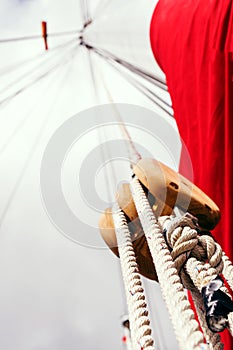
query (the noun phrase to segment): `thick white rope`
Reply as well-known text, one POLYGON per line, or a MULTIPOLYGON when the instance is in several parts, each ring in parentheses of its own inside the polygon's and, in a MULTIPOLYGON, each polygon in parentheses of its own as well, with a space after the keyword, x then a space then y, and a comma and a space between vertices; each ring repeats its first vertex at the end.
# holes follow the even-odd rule
POLYGON ((197 232, 195 222, 193 222, 194 218, 189 214, 188 214, 180 218, 162 217, 158 219, 166 235, 167 244, 171 250, 171 254, 174 261, 175 265, 181 276, 182 282, 185 287, 190 290, 194 289, 194 285, 201 291, 202 287, 206 286, 209 282, 222 272, 223 267, 222 256, 222 250, 219 244, 214 241, 212 237, 206 235, 200 236, 197 232), (208 264, 205 264, 206 260, 208 260, 208 264), (188 275, 184 273, 186 269, 188 275))
POLYGON ((209 328, 206 322, 205 312, 203 300, 201 295, 198 290, 192 290, 191 293, 192 298, 194 303, 200 325, 203 331, 206 341, 209 346, 209 350, 221 350, 225 347, 221 341, 220 335, 217 333, 213 333, 209 328))
MULTIPOLYGON (((206 320, 203 300, 201 294, 194 285, 192 281, 187 274, 182 271, 182 269, 191 252, 198 245, 198 240, 195 222, 191 221, 191 217, 185 216, 181 218, 172 217, 168 216, 163 216, 158 218, 158 220, 163 229, 163 234, 165 235, 168 246, 173 249, 172 250, 171 254, 174 261, 176 267, 180 275, 183 285, 190 290, 197 314, 199 322, 210 350, 220 350, 223 348, 223 344, 220 341, 220 336, 217 334, 212 332, 207 325, 206 320)), ((198 254, 196 255, 201 255, 205 254, 204 250, 198 254)))
POLYGON ((226 280, 228 283, 232 291, 233 291, 233 267, 232 263, 227 255, 223 252, 223 257, 222 255, 223 263, 223 275, 226 280))
MULTIPOLYGON (((220 274, 222 273, 223 267, 222 251, 221 247, 211 236, 205 235, 198 235, 193 217, 189 214, 179 218, 163 217, 159 218, 161 225, 166 231, 166 239, 169 246, 172 250, 172 256, 181 278, 183 284, 187 289, 195 291, 195 287, 201 292, 202 288, 206 286, 220 274), (209 263, 205 263, 207 259, 209 263)), ((228 313, 228 319, 229 329, 232 335, 233 329, 233 313, 228 313)), ((216 343, 215 337, 210 338, 208 335, 209 342, 218 349, 220 345, 216 343)), ((227 288, 224 285, 219 289, 230 297, 231 297, 227 288)), ((203 330, 205 334, 208 326, 203 323, 203 330)), ((230 272, 230 266, 227 271, 230 272)))
MULTIPOLYGON (((233 292, 233 265, 228 256, 223 252, 222 258, 223 262, 223 275, 231 289, 233 292)), ((228 315, 229 325, 230 325, 229 329, 231 333, 232 337, 233 335, 233 312, 232 312, 228 315)))
POLYGON ((151 350, 155 350, 154 343, 151 333, 150 322, 148 315, 147 305, 146 300, 142 286, 141 278, 139 274, 138 268, 129 230, 124 214, 116 204, 113 211, 113 216, 114 224, 117 240, 122 272, 124 283, 129 314, 130 326, 132 336, 131 337, 132 345, 134 350, 140 349, 151 350))
POLYGON ((181 349, 189 350, 208 349, 208 346, 204 342, 203 334, 201 333, 193 311, 190 306, 186 293, 181 282, 174 263, 166 243, 163 236, 161 227, 158 223, 154 215, 142 188, 137 178, 134 178, 131 184, 134 201, 148 244, 155 266, 163 295, 168 309, 175 333, 181 349))

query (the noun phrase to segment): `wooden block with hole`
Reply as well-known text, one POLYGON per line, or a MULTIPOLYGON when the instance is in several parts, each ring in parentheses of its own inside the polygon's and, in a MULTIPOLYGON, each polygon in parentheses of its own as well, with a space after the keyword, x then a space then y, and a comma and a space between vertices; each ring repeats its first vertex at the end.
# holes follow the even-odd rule
POLYGON ((169 208, 174 208, 175 205, 180 208, 185 212, 189 212, 197 218, 200 226, 204 229, 211 230, 216 226, 220 219, 220 211, 216 204, 201 190, 191 182, 183 176, 162 163, 154 159, 149 159, 145 158, 140 160, 133 168, 135 174, 147 190, 151 193, 155 200, 159 200, 166 204, 169 208))
MULTIPOLYGON (((181 175, 160 162, 153 159, 142 159, 134 167, 134 172, 140 181, 146 194, 154 213, 157 217, 163 215, 171 215, 175 205, 178 205, 184 212, 188 211, 197 218, 202 229, 207 230, 214 228, 220 219, 220 211, 214 202, 203 192, 196 186, 181 175)), ((126 217, 132 238, 140 273, 146 277, 157 280, 157 276, 154 267, 151 256, 141 224, 139 220, 130 189, 130 184, 122 184, 117 193, 116 197, 118 204, 124 213, 126 217)), ((99 223, 100 232, 106 243, 115 255, 119 256, 111 208, 107 208, 101 216, 99 223)))

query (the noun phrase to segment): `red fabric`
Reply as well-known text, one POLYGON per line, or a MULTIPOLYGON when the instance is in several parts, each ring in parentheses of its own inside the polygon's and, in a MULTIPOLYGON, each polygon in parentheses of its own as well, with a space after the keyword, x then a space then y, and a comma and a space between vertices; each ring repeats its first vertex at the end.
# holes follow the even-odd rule
MULTIPOLYGON (((175 116, 182 139, 187 147, 191 157, 194 175, 194 183, 206 192, 217 204, 221 211, 222 219, 213 233, 231 259, 233 259, 233 133, 233 85, 233 8, 231 0, 160 0, 155 9, 151 23, 151 46, 157 61, 166 75, 169 91, 171 95, 175 116)), ((223 337, 226 350, 233 350, 232 338, 226 332, 223 337)), ((185 168, 181 162, 181 171, 185 174, 185 168)))

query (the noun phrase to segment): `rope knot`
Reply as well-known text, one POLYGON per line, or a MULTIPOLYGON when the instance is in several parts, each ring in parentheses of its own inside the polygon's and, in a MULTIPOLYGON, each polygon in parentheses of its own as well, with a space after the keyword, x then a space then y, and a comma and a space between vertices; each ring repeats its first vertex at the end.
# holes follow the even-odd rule
POLYGON ((184 285, 188 289, 193 290, 195 282, 202 286, 210 282, 213 277, 221 273, 223 268, 222 255, 222 250, 219 244, 218 245, 210 235, 201 235, 197 220, 195 217, 188 213, 185 214, 185 215, 179 218, 171 216, 166 216, 159 218, 159 222, 162 227, 165 240, 170 250, 170 252, 178 272, 184 285), (196 267, 195 274, 195 279, 194 277, 194 273, 190 274, 189 264, 191 264, 196 267))
POLYGON ((216 279, 211 281, 206 287, 202 288, 202 295, 204 300, 204 304, 206 311, 206 319, 208 326, 212 332, 221 332, 227 327, 228 323, 228 314, 233 311, 233 304, 231 298, 220 289, 223 285, 223 281, 218 277, 216 279))
POLYGON ((171 217, 168 216, 159 218, 160 225, 162 226, 165 240, 171 252, 172 257, 179 274, 185 262, 189 257, 192 251, 198 243, 198 236, 197 229, 198 227, 196 218, 188 213, 181 218, 171 217))

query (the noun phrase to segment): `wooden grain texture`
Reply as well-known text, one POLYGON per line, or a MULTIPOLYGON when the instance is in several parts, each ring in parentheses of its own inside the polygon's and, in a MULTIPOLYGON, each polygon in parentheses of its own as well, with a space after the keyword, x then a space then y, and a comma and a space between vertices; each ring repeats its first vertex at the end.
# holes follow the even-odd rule
POLYGON ((175 205, 180 208, 185 212, 187 211, 196 217, 197 217, 199 224, 203 229, 212 230, 218 223, 220 219, 220 211, 216 204, 200 189, 187 179, 162 163, 152 159, 141 159, 134 167, 134 171, 140 181, 156 199, 166 203, 167 206, 174 208, 175 205))
MULTIPOLYGON (((157 280, 157 276, 152 259, 146 240, 145 236, 138 218, 129 223, 129 229, 131 233, 133 244, 134 250, 136 255, 136 259, 139 269, 140 274, 148 278, 153 280, 157 280)), ((115 233, 114 225, 112 216, 112 212, 111 208, 107 208, 101 216, 99 222, 99 229, 102 237, 108 246, 115 255, 119 257, 117 245, 117 241, 115 233)))
MULTIPOLYGON (((186 212, 187 211, 196 217, 202 230, 209 230, 214 228, 220 219, 220 211, 216 204, 201 190, 187 179, 181 175, 160 162, 153 159, 141 159, 134 168, 134 172, 140 181, 144 189, 153 211, 156 216, 167 215, 171 215, 174 207, 176 205, 186 212)), ((136 208, 131 193, 129 184, 125 183, 120 186, 116 195, 116 199, 119 206, 125 214, 135 250, 137 262, 139 266, 139 271, 143 276, 157 281, 157 276, 143 230, 137 214, 136 208)), ((108 208, 101 216, 99 222, 99 226, 100 232, 105 242, 115 255, 119 257, 117 243, 112 215, 112 209, 108 208)))

